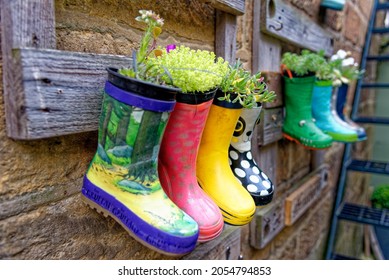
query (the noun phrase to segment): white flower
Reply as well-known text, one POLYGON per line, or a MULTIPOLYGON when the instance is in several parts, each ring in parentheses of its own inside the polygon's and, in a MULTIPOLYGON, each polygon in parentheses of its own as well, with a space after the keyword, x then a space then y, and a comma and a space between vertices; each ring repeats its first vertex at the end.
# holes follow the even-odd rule
POLYGON ((347 52, 341 49, 339 50, 338 50, 337 54, 339 58, 344 59, 346 58, 347 54, 347 52))
POLYGON ((345 78, 346 77, 342 77, 340 78, 343 83, 348 84, 349 83, 349 79, 345 78))
POLYGON ((341 86, 342 84, 342 82, 338 79, 337 79, 333 81, 333 86, 338 87, 336 86, 341 86))
POLYGON ((355 61, 354 58, 350 57, 348 58, 343 60, 342 62, 342 66, 349 66, 354 65, 355 61))
POLYGON ((330 59, 332 61, 340 59, 338 58, 340 57, 336 54, 332 55, 330 59))

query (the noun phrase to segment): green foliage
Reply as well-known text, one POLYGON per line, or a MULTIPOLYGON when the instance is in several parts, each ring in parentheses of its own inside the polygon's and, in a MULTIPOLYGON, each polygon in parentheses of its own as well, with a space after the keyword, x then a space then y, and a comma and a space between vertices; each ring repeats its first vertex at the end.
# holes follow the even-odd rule
POLYGON ((216 55, 212 52, 201 50, 194 50, 184 46, 180 46, 175 49, 168 52, 166 50, 162 51, 162 55, 148 59, 147 64, 148 68, 157 72, 163 81, 167 84, 173 85, 181 89, 183 93, 197 93, 206 92, 219 86, 227 70, 229 64, 220 57, 216 58, 216 55))
POLYGON ((268 91, 266 85, 263 81, 263 77, 261 77, 261 73, 259 72, 253 75, 248 71, 245 70, 239 60, 233 65, 229 65, 228 71, 224 77, 220 86, 220 90, 225 94, 223 97, 219 97, 219 100, 225 100, 233 103, 238 102, 245 108, 251 108, 256 107, 257 103, 272 102, 276 96, 274 91, 268 91), (235 97, 231 100, 231 94, 235 97))
POLYGON ((372 202, 374 207, 376 208, 385 209, 389 209, 389 185, 379 185, 381 186, 377 186, 373 192, 371 199, 372 202))
POLYGON ((293 72, 297 77, 301 77, 307 75, 315 75, 318 79, 323 80, 327 80, 332 79, 333 76, 331 68, 324 56, 324 51, 319 51, 318 53, 314 53, 308 50, 302 50, 300 55, 293 53, 287 52, 283 54, 281 63, 283 64, 285 68, 293 72))
POLYGON ((125 76, 142 80, 157 84, 164 84, 160 77, 159 78, 160 71, 155 71, 153 65, 145 65, 148 58, 161 54, 161 50, 156 49, 157 38, 158 38, 162 31, 163 19, 158 15, 151 11, 143 10, 139 10, 141 15, 136 18, 136 20, 147 24, 143 37, 142 37, 138 51, 133 53, 133 64, 131 68, 127 68, 119 69, 119 73, 125 76))

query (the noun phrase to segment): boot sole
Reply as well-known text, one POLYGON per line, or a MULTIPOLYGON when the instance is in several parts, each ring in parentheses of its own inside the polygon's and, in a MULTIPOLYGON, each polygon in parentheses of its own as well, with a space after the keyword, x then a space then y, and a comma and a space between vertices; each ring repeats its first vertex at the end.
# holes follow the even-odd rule
POLYGON ((327 149, 332 146, 331 145, 327 147, 319 148, 308 146, 302 143, 298 140, 287 134, 283 133, 283 136, 287 139, 291 141, 296 142, 298 144, 303 146, 308 149, 313 150, 320 150, 327 149))
POLYGON ((93 209, 100 213, 105 217, 111 217, 117 222, 128 232, 130 236, 143 245, 157 252, 168 256, 172 256, 176 257, 183 256, 193 251, 197 243, 198 235, 185 237, 176 237, 168 234, 146 223, 134 214, 128 215, 122 209, 126 209, 130 212, 132 211, 103 190, 93 184, 85 176, 84 185, 82 189, 82 198, 83 202, 93 209), (165 235, 169 239, 177 239, 178 242, 176 243, 172 242, 169 243, 162 238, 157 239, 148 234, 151 232, 158 236, 165 235), (177 251, 181 250, 184 252, 172 252, 166 251, 156 246, 161 246, 173 248, 177 251), (93 200, 93 197, 98 197, 102 204, 107 205, 111 211, 103 207, 93 200), (143 234, 148 241, 155 243, 156 247, 147 242, 136 234, 143 234), (134 217, 140 220, 143 225, 140 225, 133 221, 134 217), (94 186, 92 187, 89 186, 85 187, 85 181, 87 181, 94 186), (111 212, 112 210, 120 214, 121 219, 111 212), (183 240, 186 247, 180 246, 177 243, 182 243, 183 240), (129 227, 121 220, 123 219, 131 225, 129 227), (93 187, 98 189, 98 193, 93 191, 93 187))

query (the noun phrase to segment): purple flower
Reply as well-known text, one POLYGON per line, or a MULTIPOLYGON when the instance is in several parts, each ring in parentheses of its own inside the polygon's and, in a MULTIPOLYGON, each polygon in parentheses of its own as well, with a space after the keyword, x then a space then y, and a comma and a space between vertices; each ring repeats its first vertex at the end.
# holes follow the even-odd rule
POLYGON ((174 44, 170 44, 172 45, 167 45, 166 47, 167 53, 168 53, 173 50, 176 49, 176 45, 174 44))

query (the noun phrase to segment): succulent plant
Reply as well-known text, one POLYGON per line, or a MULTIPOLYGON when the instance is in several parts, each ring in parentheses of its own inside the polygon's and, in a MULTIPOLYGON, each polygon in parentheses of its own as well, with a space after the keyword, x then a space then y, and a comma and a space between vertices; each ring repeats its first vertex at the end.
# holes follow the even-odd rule
POLYGON ((274 91, 268 91, 267 86, 264 82, 264 78, 261 76, 261 72, 252 75, 249 71, 245 70, 239 60, 233 65, 229 65, 228 71, 224 77, 222 82, 220 86, 220 90, 225 94, 223 97, 219 97, 220 100, 225 100, 233 103, 238 102, 245 108, 251 108, 256 107, 258 103, 271 102, 275 99, 276 95, 275 95, 274 91))

